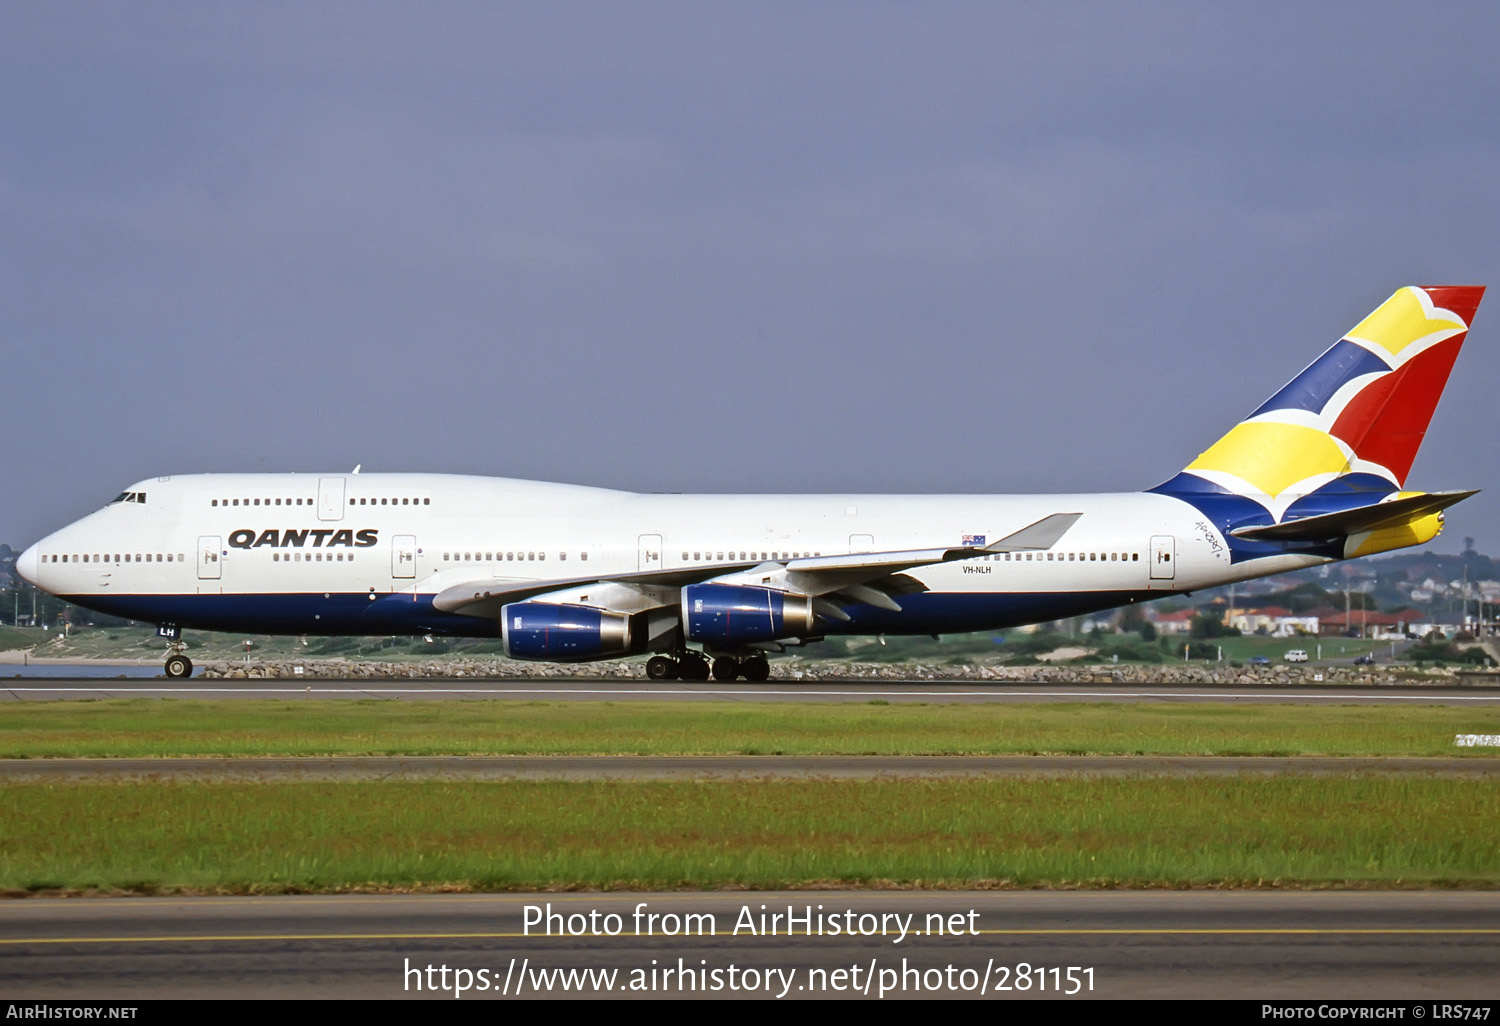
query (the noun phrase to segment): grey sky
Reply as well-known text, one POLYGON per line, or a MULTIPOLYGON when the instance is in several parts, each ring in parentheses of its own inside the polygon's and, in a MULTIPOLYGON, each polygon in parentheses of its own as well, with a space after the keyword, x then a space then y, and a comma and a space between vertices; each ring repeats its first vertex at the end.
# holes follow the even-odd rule
MULTIPOLYGON (((9 4, 0 48, 0 328, 7 379, 0 540, 24 546, 147 476, 217 470, 436 470, 671 491, 1047 491, 1145 488, 1170 477, 1401 284, 1500 284, 1500 75, 1492 58, 1500 17, 1495 5, 939 4, 397 4, 9 4)), ((1437 549, 1455 551, 1465 534, 1500 552, 1500 495, 1489 446, 1500 361, 1500 291, 1487 298, 1412 475, 1414 487, 1490 489, 1454 510, 1437 549)))

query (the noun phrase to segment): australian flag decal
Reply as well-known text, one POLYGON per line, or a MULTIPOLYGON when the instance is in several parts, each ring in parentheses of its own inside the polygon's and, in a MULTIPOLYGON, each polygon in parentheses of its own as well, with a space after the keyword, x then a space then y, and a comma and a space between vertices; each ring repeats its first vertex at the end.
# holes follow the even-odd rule
POLYGON ((965 534, 963 537, 962 545, 972 547, 978 546, 983 547, 986 543, 986 536, 982 534, 976 535, 965 534))

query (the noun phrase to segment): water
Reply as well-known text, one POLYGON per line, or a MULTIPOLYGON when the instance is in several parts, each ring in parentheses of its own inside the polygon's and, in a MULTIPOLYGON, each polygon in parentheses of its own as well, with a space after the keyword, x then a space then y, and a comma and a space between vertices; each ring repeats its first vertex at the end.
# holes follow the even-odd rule
POLYGON ((0 682, 22 678, 114 678, 118 677, 145 678, 164 676, 163 666, 159 661, 140 665, 51 664, 0 664, 0 682))

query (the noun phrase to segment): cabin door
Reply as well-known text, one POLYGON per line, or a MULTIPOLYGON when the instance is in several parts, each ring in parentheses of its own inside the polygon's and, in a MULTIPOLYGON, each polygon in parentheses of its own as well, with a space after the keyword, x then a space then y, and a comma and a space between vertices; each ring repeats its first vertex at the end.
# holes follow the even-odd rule
POLYGON ((202 580, 216 580, 221 578, 221 540, 219 536, 200 536, 198 540, 198 578, 202 580))
POLYGON ((1150 578, 1160 580, 1170 580, 1175 578, 1175 536, 1153 536, 1151 545, 1152 557, 1150 578))
POLYGON ((341 477, 319 478, 318 507, 318 519, 324 521, 340 521, 344 515, 345 480, 341 477))
POLYGON ((392 563, 391 570, 393 578, 404 579, 414 578, 416 566, 415 558, 416 552, 415 537, 410 535, 399 535, 392 538, 392 563))
POLYGON ((639 536, 638 557, 638 569, 644 572, 662 569, 662 536, 655 534, 646 534, 639 536))

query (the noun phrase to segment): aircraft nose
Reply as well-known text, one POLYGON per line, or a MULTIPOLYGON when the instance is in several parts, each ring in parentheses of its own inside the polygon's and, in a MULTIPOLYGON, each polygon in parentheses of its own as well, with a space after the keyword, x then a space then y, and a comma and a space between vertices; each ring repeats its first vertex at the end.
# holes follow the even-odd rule
POLYGON ((37 546, 33 545, 27 549, 17 558, 16 569, 18 574, 29 583, 36 585, 37 569, 39 561, 37 546))

